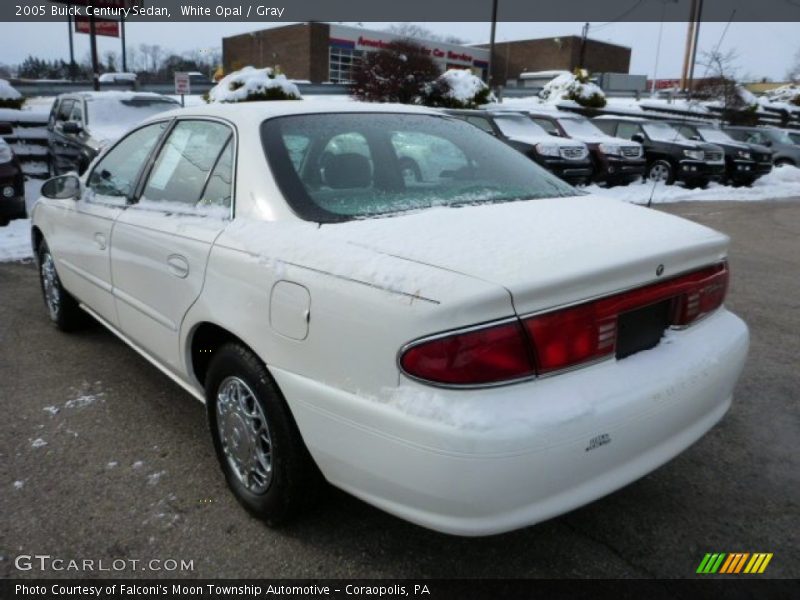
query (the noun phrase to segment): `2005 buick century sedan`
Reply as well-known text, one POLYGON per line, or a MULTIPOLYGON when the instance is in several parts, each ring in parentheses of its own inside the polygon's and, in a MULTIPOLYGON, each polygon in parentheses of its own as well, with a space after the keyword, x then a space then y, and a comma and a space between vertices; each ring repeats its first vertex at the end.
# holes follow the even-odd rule
POLYGON ((71 174, 48 180, 33 213, 32 234, 48 316, 62 330, 77 328, 87 312, 206 405, 213 444, 229 486, 245 508, 276 526, 311 502, 325 480, 395 515, 438 531, 481 536, 529 525, 573 509, 632 482, 676 456, 707 432, 726 412, 748 349, 748 327, 723 306, 728 283, 727 238, 711 229, 653 210, 582 194, 476 127, 427 109, 402 106, 296 101, 207 106, 159 114, 129 133, 94 162, 81 179, 71 174))

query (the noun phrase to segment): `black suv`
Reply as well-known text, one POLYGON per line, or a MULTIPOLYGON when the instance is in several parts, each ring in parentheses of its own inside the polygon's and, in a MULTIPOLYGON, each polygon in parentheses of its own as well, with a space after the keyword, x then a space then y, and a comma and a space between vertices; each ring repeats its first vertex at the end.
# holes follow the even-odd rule
POLYGON ((23 218, 27 216, 25 201, 24 184, 24 177, 20 163, 10 147, 1 136, 13 134, 13 130, 10 125, 0 122, 0 226, 6 225, 11 219, 23 218))
POLYGON ((153 93, 137 92, 103 91, 63 94, 57 97, 51 110, 48 125, 48 140, 49 150, 48 163, 50 176, 54 176, 75 170, 81 175, 94 158, 105 148, 112 144, 131 128, 151 115, 181 107, 180 103, 168 97, 153 93))
POLYGON ((704 141, 721 147, 725 154, 726 180, 736 185, 751 185, 758 178, 772 171, 773 152, 767 147, 762 145, 742 142, 735 140, 722 130, 708 124, 677 121, 672 121, 669 123, 685 137, 691 140, 704 141))
POLYGON ((775 166, 800 166, 800 146, 796 145, 788 134, 781 129, 770 127, 753 127, 732 126, 724 128, 725 132, 735 139, 748 143, 754 143, 767 146, 773 151, 773 161, 775 166))
POLYGON ((445 113, 468 122, 496 137, 530 158, 562 179, 573 184, 585 184, 591 181, 593 173, 592 163, 586 145, 581 142, 554 138, 523 113, 510 111, 456 110, 444 110, 445 113))
POLYGON ((626 184, 643 178, 646 165, 642 145, 636 142, 609 136, 588 119, 580 115, 564 113, 560 114, 530 111, 529 117, 551 135, 578 140, 586 144, 590 152, 594 167, 594 180, 605 182, 609 185, 626 184))
POLYGON ((606 134, 639 142, 643 145, 647 164, 647 177, 654 181, 663 181, 669 185, 679 180, 689 187, 701 187, 713 180, 722 180, 725 176, 725 168, 724 153, 721 147, 711 144, 688 140, 670 125, 664 122, 652 121, 644 118, 601 116, 592 120, 606 134))

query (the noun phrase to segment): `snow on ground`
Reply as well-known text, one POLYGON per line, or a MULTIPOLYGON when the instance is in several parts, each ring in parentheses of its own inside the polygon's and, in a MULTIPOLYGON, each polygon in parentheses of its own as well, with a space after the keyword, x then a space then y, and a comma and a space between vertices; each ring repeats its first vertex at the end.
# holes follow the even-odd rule
POLYGON ((688 189, 678 185, 669 186, 662 184, 654 185, 650 182, 645 182, 609 188, 592 185, 582 188, 588 192, 632 203, 645 204, 653 193, 653 203, 662 203, 696 201, 763 201, 787 198, 800 198, 800 168, 788 166, 774 169, 771 173, 758 180, 750 187, 738 187, 726 186, 714 183, 709 184, 706 189, 688 189))
POLYGON ((33 257, 32 253, 30 233, 30 219, 19 219, 10 222, 8 226, 0 227, 0 262, 18 261, 33 257))

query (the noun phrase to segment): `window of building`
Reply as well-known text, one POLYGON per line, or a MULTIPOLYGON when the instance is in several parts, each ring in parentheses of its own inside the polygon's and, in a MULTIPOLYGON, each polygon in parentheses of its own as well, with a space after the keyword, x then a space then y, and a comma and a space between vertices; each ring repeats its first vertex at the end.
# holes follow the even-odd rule
POLYGON ((352 80, 352 67, 359 63, 365 51, 333 46, 329 48, 329 80, 334 83, 350 83, 352 80))

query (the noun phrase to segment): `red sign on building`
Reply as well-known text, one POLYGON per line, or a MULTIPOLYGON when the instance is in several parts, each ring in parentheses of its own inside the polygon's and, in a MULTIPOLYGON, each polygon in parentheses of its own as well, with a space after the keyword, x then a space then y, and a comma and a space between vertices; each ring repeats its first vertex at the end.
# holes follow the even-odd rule
MULTIPOLYGON (((114 20, 108 20, 95 18, 95 31, 97 35, 112 37, 119 37, 119 22, 114 20)), ((78 33, 83 33, 88 34, 91 32, 90 19, 89 17, 81 16, 75 16, 75 31, 78 33)))

